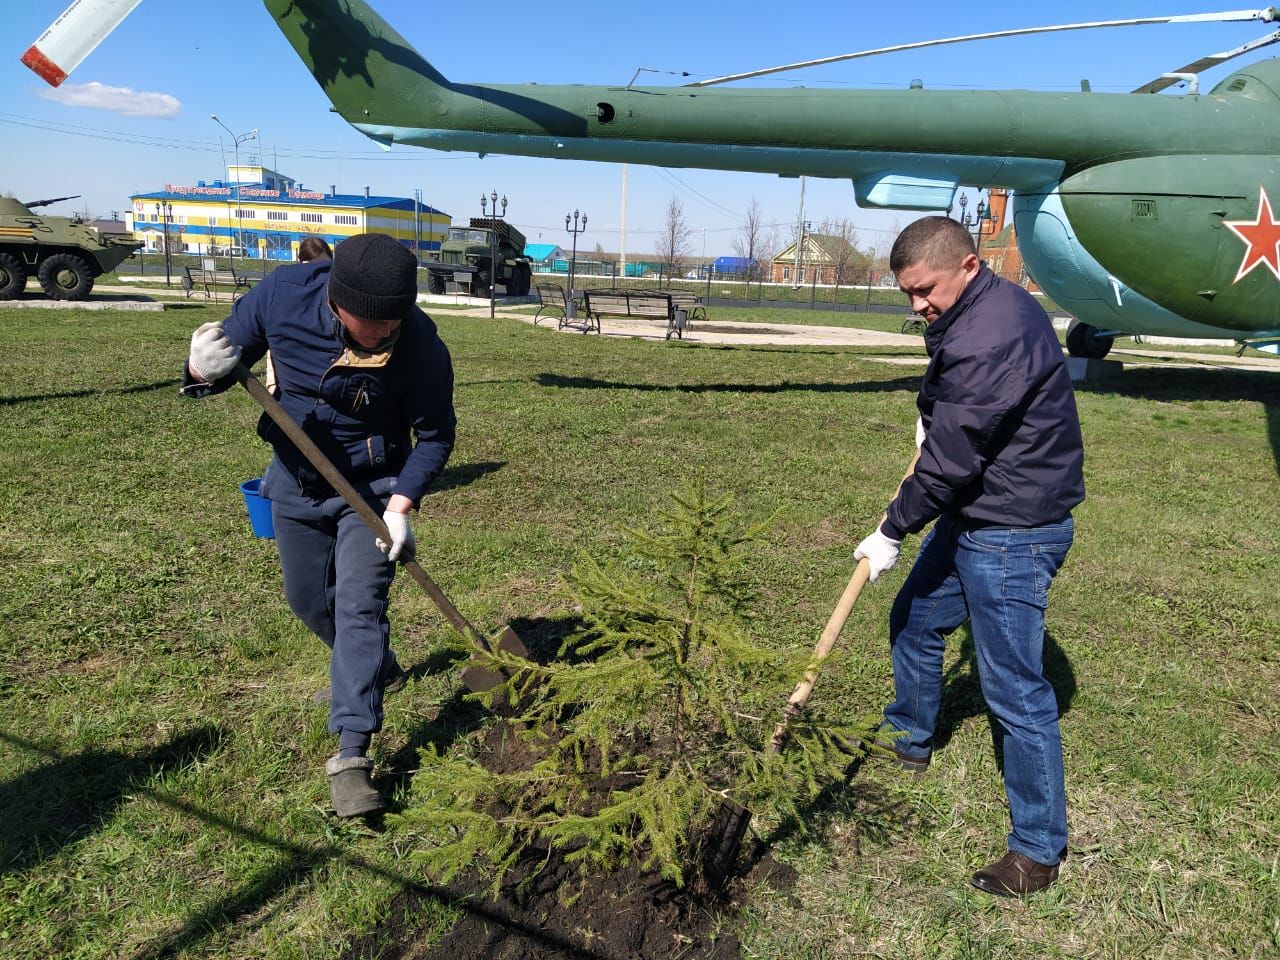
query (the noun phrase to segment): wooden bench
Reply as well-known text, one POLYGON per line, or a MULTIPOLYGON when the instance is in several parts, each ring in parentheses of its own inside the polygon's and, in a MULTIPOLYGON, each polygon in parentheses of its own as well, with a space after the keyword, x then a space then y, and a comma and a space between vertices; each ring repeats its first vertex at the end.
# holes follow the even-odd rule
POLYGON ((666 336, 669 340, 673 333, 682 339, 684 329, 688 328, 688 314, 683 305, 675 302, 668 292, 611 290, 588 290, 583 293, 586 324, 585 333, 594 324, 596 331, 600 332, 600 319, 604 316, 664 320, 666 324, 666 336), (683 324, 677 325, 676 309, 681 309, 684 318, 683 324))
POLYGON ((544 310, 548 311, 547 316, 552 318, 553 314, 549 311, 558 310, 560 314, 561 328, 569 313, 569 302, 564 288, 558 284, 537 284, 536 291, 539 302, 539 306, 532 323, 537 324, 542 315, 544 310))
POLYGON ((246 276, 239 274, 232 268, 221 268, 210 270, 188 265, 184 270, 185 274, 181 282, 189 299, 198 287, 203 290, 205 298, 218 302, 218 293, 220 288, 228 288, 232 304, 246 291, 251 287, 252 281, 246 276))

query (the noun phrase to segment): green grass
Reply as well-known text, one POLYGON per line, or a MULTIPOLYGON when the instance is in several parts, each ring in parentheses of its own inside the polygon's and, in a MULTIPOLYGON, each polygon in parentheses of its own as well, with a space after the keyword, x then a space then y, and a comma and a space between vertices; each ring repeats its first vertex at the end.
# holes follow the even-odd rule
MULTIPOLYGON (((255 406, 241 391, 195 403, 175 394, 190 329, 224 311, 206 308, 159 314, 0 311, 0 811, 0 953, 7 957, 337 957, 343 941, 384 918, 391 895, 412 877, 405 850, 385 837, 329 818, 321 765, 333 746, 310 693, 325 682, 325 651, 286 612, 272 544, 250 538, 237 482, 260 473, 268 454, 254 436, 255 406)), ((1269 373, 1159 369, 1080 391, 1090 497, 1077 513, 1079 539, 1054 588, 1049 617, 1054 675, 1062 691, 1072 845, 1060 886, 1029 904, 996 902, 966 887, 967 875, 1002 851, 1006 816, 970 654, 960 633, 951 644, 942 746, 927 777, 915 782, 875 764, 816 812, 818 838, 780 840, 779 855, 800 871, 795 892, 753 891, 741 929, 748 957, 1268 957, 1280 950, 1280 730, 1277 583, 1280 578, 1280 379, 1269 373)), ((917 371, 889 368, 847 348, 729 348, 555 334, 523 323, 437 316, 456 363, 460 444, 443 486, 414 521, 424 565, 475 623, 539 632, 573 612, 558 586, 581 549, 604 555, 620 549, 619 525, 642 524, 695 472, 757 519, 782 511, 757 565, 756 636, 797 649, 811 648, 850 571, 852 547, 878 518, 911 452, 917 371)), ((390 706, 376 754, 402 797, 417 745, 466 737, 478 716, 459 702, 456 677, 441 665, 447 625, 405 578, 394 589, 394 638, 405 664, 427 664, 390 706)), ((879 707, 891 689, 884 621, 907 562, 864 594, 814 695, 857 712, 879 707)), ((442 929, 453 915, 443 905, 429 921, 442 929)))

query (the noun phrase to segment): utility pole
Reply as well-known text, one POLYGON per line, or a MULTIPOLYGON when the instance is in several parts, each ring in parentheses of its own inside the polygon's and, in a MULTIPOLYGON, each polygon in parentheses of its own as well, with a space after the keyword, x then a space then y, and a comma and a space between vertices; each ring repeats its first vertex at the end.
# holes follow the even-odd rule
POLYGON ((627 185, 628 169, 627 164, 622 164, 621 224, 620 231, 620 254, 619 258, 621 274, 624 280, 627 274, 626 267, 627 260, 626 253, 627 196, 627 185))
POLYGON ((415 200, 415 239, 414 252, 416 261, 421 262, 421 247, 422 243, 421 222, 422 192, 420 188, 415 188, 414 192, 415 200))
POLYGON ((804 208, 805 176, 800 176, 800 202, 796 233, 797 237, 794 261, 793 289, 798 289, 800 285, 800 274, 802 259, 802 250, 804 243, 804 208))

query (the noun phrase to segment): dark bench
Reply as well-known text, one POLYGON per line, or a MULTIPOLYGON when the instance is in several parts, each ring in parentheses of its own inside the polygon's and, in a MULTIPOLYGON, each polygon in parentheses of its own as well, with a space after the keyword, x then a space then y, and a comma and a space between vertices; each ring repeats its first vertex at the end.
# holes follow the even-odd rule
POLYGON ((674 290, 665 292, 671 297, 674 307, 686 310, 687 319, 686 324, 691 325, 694 320, 707 320, 706 310, 700 297, 692 292, 674 290))
POLYGON ((210 270, 188 265, 184 270, 185 274, 181 282, 189 299, 197 288, 202 289, 205 297, 217 303, 219 288, 229 288, 232 304, 251 287, 252 281, 246 276, 239 274, 232 268, 219 268, 210 270))
POLYGON ((683 304, 677 303, 669 293, 653 291, 588 290, 583 293, 587 332, 594 322, 596 330, 600 332, 600 319, 605 316, 664 320, 666 324, 666 336, 669 340, 672 334, 682 338, 683 332, 688 326, 689 315, 683 304), (677 309, 682 314, 677 318, 677 309))
POLYGON ((536 291, 539 302, 539 306, 533 321, 536 326, 544 311, 549 318, 553 316, 552 311, 559 311, 560 326, 562 327, 569 313, 569 302, 564 288, 558 284, 537 284, 536 291))

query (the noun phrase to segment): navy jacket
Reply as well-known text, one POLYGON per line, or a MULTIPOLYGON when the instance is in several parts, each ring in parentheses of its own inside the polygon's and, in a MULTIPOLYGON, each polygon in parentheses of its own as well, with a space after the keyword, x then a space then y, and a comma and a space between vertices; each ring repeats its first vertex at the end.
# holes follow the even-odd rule
POLYGON ((919 530, 944 513, 966 526, 1030 527, 1062 520, 1084 499, 1082 439, 1072 386, 1060 345, 1046 313, 1026 290, 997 276, 984 266, 955 303, 926 329, 925 340, 930 359, 917 402, 926 432, 919 461, 890 506, 882 531, 894 540, 919 530))
MULTIPOLYGON (((242 362, 251 367, 270 349, 281 404, 349 481, 364 482, 396 477, 394 491, 417 503, 445 465, 454 446, 456 421, 452 402, 453 376, 450 357, 431 320, 416 306, 403 323, 393 347, 378 354, 350 346, 341 335, 340 321, 328 306, 327 283, 331 260, 319 260, 277 268, 238 301, 224 325, 225 334, 242 349, 242 362)), ((277 426, 264 413, 257 432, 272 445, 282 465, 296 479, 302 492, 320 497, 333 495, 328 485, 277 426)), ((220 392, 235 384, 231 376, 212 385, 198 385, 187 370, 183 390, 194 397, 220 392)))

